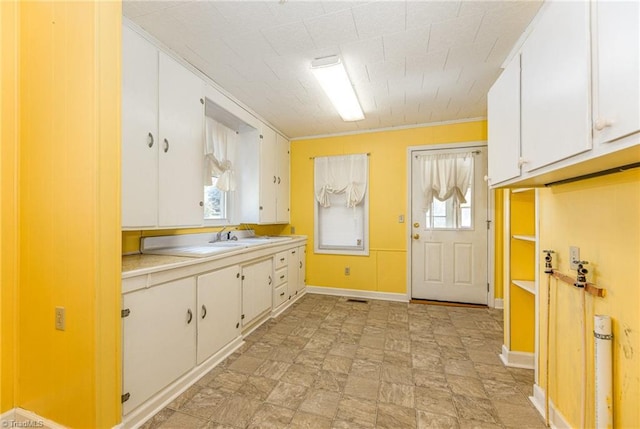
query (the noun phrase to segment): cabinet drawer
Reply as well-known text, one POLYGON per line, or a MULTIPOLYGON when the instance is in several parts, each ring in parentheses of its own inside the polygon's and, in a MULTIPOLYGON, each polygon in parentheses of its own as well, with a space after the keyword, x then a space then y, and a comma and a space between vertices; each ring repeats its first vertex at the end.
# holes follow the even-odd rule
POLYGON ((275 286, 277 287, 288 281, 288 269, 289 268, 285 267, 275 271, 275 286))
POLYGON ((275 255, 275 269, 277 270, 280 268, 287 266, 288 251, 282 251, 284 252, 280 252, 275 255))
POLYGON ((279 306, 288 300, 287 289, 287 284, 285 283, 274 289, 273 303, 273 307, 275 308, 279 306))

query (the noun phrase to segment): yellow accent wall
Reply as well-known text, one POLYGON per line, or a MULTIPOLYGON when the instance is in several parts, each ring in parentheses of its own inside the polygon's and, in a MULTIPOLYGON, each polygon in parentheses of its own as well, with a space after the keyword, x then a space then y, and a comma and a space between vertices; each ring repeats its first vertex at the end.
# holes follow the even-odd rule
MULTIPOLYGON (((597 298, 587 294, 585 301, 587 344, 587 402, 585 427, 594 427, 594 399, 593 314, 609 314, 613 322, 613 390, 614 426, 621 428, 640 428, 640 321, 640 171, 636 170, 540 190, 540 241, 542 249, 552 249, 557 252, 554 256, 559 271, 576 276, 569 268, 569 246, 579 246, 581 259, 589 261, 588 280, 606 289, 606 298, 597 298)), ((573 427, 579 427, 581 420, 580 391, 583 379, 582 364, 582 291, 553 279, 551 283, 550 398, 573 427)), ((542 295, 541 304, 539 371, 538 385, 545 386, 546 326, 546 276, 541 265, 540 274, 542 295)))
POLYGON ((67 427, 113 428, 120 420, 121 367, 120 298, 120 106, 121 6, 119 2, 96 1, 78 2, 49 1, 35 2, 2 2, 2 142, 2 258, 2 411, 16 407, 24 408, 67 427), (66 331, 54 329, 54 309, 58 305, 66 308, 66 331), (14 79, 6 70, 13 70, 14 53, 18 55, 18 69, 14 79), (14 40, 16 49, 4 50, 14 40))
POLYGON ((398 215, 404 215, 406 221, 410 221, 410 214, 406 213, 407 203, 407 147, 414 146, 487 140, 486 121, 470 122, 429 126, 424 127, 299 140, 291 142, 291 224, 296 233, 309 236, 308 248, 313 250, 314 230, 313 165, 309 157, 361 153, 370 153, 369 163, 369 224, 370 256, 320 255, 307 250, 307 269, 306 276, 308 285, 405 294, 407 289, 406 223, 398 223, 398 215), (352 273, 348 276, 344 276, 344 269, 347 265, 352 273))
POLYGON ((18 23, 17 4, 13 2, 0 2, 0 70, 0 94, 2 94, 0 110, 0 178, 0 259, 0 414, 13 408, 15 403, 16 361, 16 311, 18 262, 17 221, 18 223, 17 200, 18 124, 16 115, 18 106, 17 67, 18 55, 18 23))

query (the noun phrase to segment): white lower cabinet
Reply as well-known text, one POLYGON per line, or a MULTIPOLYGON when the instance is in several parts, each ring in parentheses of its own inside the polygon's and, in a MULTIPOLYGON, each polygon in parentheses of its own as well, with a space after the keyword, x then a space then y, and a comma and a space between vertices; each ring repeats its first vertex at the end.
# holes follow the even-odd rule
POLYGON ((240 335, 241 293, 240 267, 235 265, 216 271, 198 276, 197 281, 198 326, 197 335, 197 364, 201 364, 208 358, 228 344, 240 335))
POLYGON ((265 260, 242 266, 242 326, 248 326, 261 315, 272 307, 273 275, 273 257, 265 260))
POLYGON ((304 289, 306 285, 306 246, 298 246, 298 258, 299 256, 298 266, 297 293, 300 294, 304 289))
POLYGON ((284 309, 289 300, 290 284, 294 295, 298 292, 304 265, 304 246, 300 239, 288 245, 275 248, 250 251, 243 255, 230 256, 233 260, 204 261, 201 268, 197 265, 189 265, 131 275, 123 275, 122 319, 123 333, 123 385, 122 396, 123 428, 138 427, 145 417, 174 397, 213 367, 218 358, 222 359, 240 345, 243 332, 248 333, 254 326, 267 320, 272 310, 279 306, 284 309), (294 272, 293 284, 289 280, 289 272, 294 272))
POLYGON ((196 362, 196 277, 189 277, 123 295, 123 382, 123 414, 128 413, 192 368, 196 362))

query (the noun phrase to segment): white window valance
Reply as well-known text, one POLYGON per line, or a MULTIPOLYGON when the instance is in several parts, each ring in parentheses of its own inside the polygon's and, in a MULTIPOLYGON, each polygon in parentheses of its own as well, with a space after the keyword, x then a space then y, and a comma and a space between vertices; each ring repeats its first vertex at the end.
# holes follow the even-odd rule
POLYGON ((233 153, 234 155, 237 139, 237 133, 233 130, 225 126, 209 117, 206 117, 205 130, 205 154, 204 182, 205 186, 211 186, 213 182, 211 177, 217 177, 216 187, 222 191, 231 191, 235 190, 235 179, 233 165, 233 153))
POLYGON ((315 174, 315 198, 321 206, 326 208, 331 206, 330 199, 330 195, 335 194, 345 194, 345 205, 350 208, 355 207, 361 203, 365 195, 368 178, 368 156, 364 154, 321 157, 316 157, 314 170, 315 174))
POLYGON ((422 191, 424 196, 424 211, 427 212, 430 208, 434 198, 443 201, 453 197, 455 206, 466 203, 465 195, 471 183, 473 175, 473 152, 466 152, 464 153, 456 153, 425 155, 420 156, 421 162, 422 191))

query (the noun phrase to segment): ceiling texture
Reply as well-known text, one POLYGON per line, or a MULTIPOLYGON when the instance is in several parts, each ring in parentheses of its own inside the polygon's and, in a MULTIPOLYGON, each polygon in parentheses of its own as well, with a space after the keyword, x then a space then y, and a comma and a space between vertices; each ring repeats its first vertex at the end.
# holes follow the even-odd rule
POLYGON ((206 75, 289 137, 320 135, 484 117, 487 111, 487 92, 500 73, 503 62, 541 5, 541 1, 387 1, 362 2, 328 1, 131 1, 124 0, 123 14, 206 75), (365 120, 345 123, 332 106, 312 74, 310 67, 312 59, 331 55, 341 55, 365 114, 365 120))

